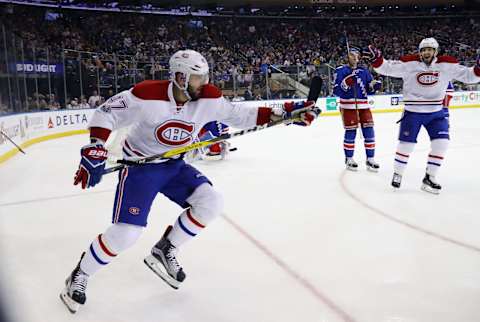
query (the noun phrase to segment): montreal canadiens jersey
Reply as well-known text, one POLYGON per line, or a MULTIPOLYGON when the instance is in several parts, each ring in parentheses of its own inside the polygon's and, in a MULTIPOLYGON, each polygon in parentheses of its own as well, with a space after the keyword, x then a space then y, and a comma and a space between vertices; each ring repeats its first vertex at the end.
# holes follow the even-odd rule
POLYGON ((424 113, 429 113, 438 111, 442 109, 445 95, 449 83, 452 79, 470 84, 480 82, 480 68, 476 67, 469 68, 459 64, 455 58, 450 56, 441 56, 434 58, 430 66, 423 63, 418 55, 406 55, 399 60, 387 60, 380 58, 372 64, 376 72, 383 75, 401 78, 403 79, 403 98, 405 106, 405 110, 413 112, 424 113))
POLYGON ((358 67, 354 70, 347 65, 336 68, 334 76, 334 82, 333 93, 340 98, 340 108, 347 109, 363 109, 371 107, 368 101, 368 95, 374 94, 374 90, 370 85, 373 79, 372 75, 366 68, 358 67), (353 73, 355 71, 356 82, 355 87, 345 87, 342 83, 345 78, 353 73), (356 104, 355 101, 355 96, 356 98, 356 104))
POLYGON ((96 127, 112 130, 130 126, 129 134, 123 143, 123 150, 124 158, 129 159, 140 158, 160 154, 175 148, 191 144, 198 135, 201 128, 207 123, 213 121, 219 121, 241 129, 255 126, 259 120, 259 108, 250 108, 235 106, 225 99, 218 88, 210 84, 204 85, 199 100, 187 102, 179 108, 173 97, 173 83, 166 81, 145 81, 135 85, 132 89, 121 92, 107 100, 103 105, 96 109, 89 124, 89 128, 96 127))

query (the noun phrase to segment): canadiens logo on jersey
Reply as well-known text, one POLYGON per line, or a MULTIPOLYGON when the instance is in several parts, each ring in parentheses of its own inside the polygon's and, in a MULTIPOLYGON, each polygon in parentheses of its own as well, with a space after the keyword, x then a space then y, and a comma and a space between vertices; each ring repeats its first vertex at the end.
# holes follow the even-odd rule
POLYGON ((423 86, 431 86, 436 84, 439 80, 439 72, 433 72, 422 72, 418 74, 417 74, 416 78, 418 83, 423 86))
POLYGON ((192 141, 192 135, 195 128, 194 124, 179 120, 170 120, 165 122, 158 126, 155 130, 155 134, 158 142, 163 145, 170 146, 180 146, 188 143, 192 141))

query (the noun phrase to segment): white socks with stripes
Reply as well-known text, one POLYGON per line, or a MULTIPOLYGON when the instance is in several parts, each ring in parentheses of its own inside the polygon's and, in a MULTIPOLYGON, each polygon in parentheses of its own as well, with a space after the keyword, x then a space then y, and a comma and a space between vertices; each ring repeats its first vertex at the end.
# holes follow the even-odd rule
POLYGON ((428 156, 427 167, 426 172, 431 176, 435 177, 439 169, 443 162, 449 143, 449 139, 436 139, 431 141, 431 150, 428 156))
MULTIPOLYGON (((176 248, 199 233, 204 227, 218 216, 223 209, 223 200, 220 194, 214 190, 210 184, 206 183, 199 186, 187 200, 191 207, 182 213, 177 220, 171 232, 169 233, 168 238, 176 248)), ((143 227, 124 223, 115 223, 106 230, 105 233, 98 235, 91 244, 80 263, 81 270, 88 275, 94 274, 102 267, 109 263, 121 252, 132 246, 138 239, 143 231, 143 227)))
MULTIPOLYGON (((431 141, 431 150, 428 156, 427 166, 426 173, 434 177, 435 177, 439 169, 443 162, 446 152, 448 148, 449 140, 447 139, 436 139, 431 141)), ((400 141, 397 147, 397 150, 395 156, 394 168, 394 172, 398 174, 403 175, 405 169, 410 155, 414 151, 415 143, 406 142, 400 141)))
POLYGON ((192 211, 189 208, 180 215, 176 221, 171 231, 167 237, 170 242, 176 247, 177 247, 194 237, 204 229, 206 224, 205 224, 197 219, 192 215, 192 211))
POLYGON ((132 246, 138 239, 143 231, 143 227, 139 226, 122 223, 116 223, 109 227, 104 233, 97 236, 86 251, 84 256, 80 263, 81 270, 88 275, 92 275, 102 267, 106 265, 118 255, 121 252, 132 246))
POLYGON ((194 237, 199 233, 212 221, 221 214, 223 207, 223 199, 219 193, 215 191, 211 185, 206 182, 198 187, 194 192, 187 200, 191 207, 183 212, 176 221, 171 231, 167 237, 170 242, 176 247, 181 245, 194 237))
POLYGON ((413 151, 415 146, 415 143, 406 142, 402 141, 399 141, 396 152, 395 156, 394 165, 394 172, 402 176, 404 172, 410 155, 413 151))

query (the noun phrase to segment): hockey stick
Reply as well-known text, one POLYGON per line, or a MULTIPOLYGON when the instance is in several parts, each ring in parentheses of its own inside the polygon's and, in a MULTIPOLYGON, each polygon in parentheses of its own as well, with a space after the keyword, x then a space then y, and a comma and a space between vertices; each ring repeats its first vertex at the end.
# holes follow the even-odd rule
MULTIPOLYGON (((219 142, 225 141, 235 137, 242 136, 246 134, 259 131, 282 124, 292 124, 290 123, 301 121, 300 114, 308 109, 301 109, 294 111, 295 114, 290 118, 277 120, 261 125, 257 125, 249 129, 245 129, 230 133, 226 133, 212 139, 204 141, 196 142, 186 146, 173 149, 160 154, 136 160, 126 160, 122 159, 116 161, 120 166, 113 167, 105 169, 104 174, 111 173, 122 169, 126 166, 133 166, 140 165, 157 160, 168 159, 193 150, 203 148, 219 142)), ((308 99, 316 102, 321 89, 322 81, 320 77, 313 77, 309 93, 308 99)), ((317 107, 314 107, 313 112, 320 114, 321 110, 317 107)))
MULTIPOLYGON (((353 88, 355 104, 355 108, 357 115, 358 121, 360 124, 360 132, 362 137, 363 135, 362 129, 361 131, 362 126, 360 122, 360 115, 358 107, 357 96, 357 80, 354 70, 353 73, 354 83, 353 88)), ((347 49, 347 61, 349 60, 350 48, 348 38, 346 31, 347 30, 344 30, 345 38, 347 49)), ((358 66, 358 61, 357 63, 357 68, 358 66)))
MULTIPOLYGON (((318 98, 320 94, 322 83, 322 79, 318 76, 314 76, 311 81, 311 85, 307 99, 307 101, 316 101, 318 98)), ((237 147, 233 147, 228 150, 230 152, 237 151, 237 147)), ((289 122, 294 122, 295 120, 293 119, 289 122)), ((202 142, 206 142, 209 140, 206 140, 202 142)), ((296 113, 302 113, 300 112, 302 111, 298 112, 296 113)), ((282 122, 288 124, 290 123, 282 122)), ((319 113, 321 112, 316 112, 319 113)))
MULTIPOLYGON (((353 76, 355 81, 355 82, 353 87, 355 103, 355 108, 357 112, 357 115, 359 115, 358 107, 357 102, 357 93, 356 89, 357 81, 355 74, 355 72, 353 76)), ((350 49, 349 43, 347 35, 346 30, 344 30, 345 38, 347 49, 347 60, 349 59, 350 49)))
MULTIPOLYGON (((282 119, 247 129, 240 130, 232 133, 223 134, 213 139, 194 143, 186 146, 173 149, 166 152, 137 160, 118 160, 115 162, 123 165, 105 169, 104 174, 106 174, 120 170, 127 166, 141 165, 152 161, 164 159, 168 159, 181 154, 194 150, 206 147, 216 143, 228 140, 235 137, 242 136, 246 134, 262 130, 282 124, 290 124, 297 121, 301 121, 300 117, 293 117, 295 118, 282 119)), ((319 114, 321 109, 315 107, 313 111, 319 114)), ((297 114, 306 111, 306 109, 300 109, 297 114)))
POLYGON ((10 142, 22 153, 25 154, 27 153, 18 145, 5 133, 1 130, 0 129, 0 134, 1 134, 10 142))

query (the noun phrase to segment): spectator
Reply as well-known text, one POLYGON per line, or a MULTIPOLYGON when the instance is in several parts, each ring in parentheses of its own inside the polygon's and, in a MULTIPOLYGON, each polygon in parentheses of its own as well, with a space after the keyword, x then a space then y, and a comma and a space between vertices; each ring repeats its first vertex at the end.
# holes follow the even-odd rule
POLYGON ((81 108, 79 106, 78 100, 77 98, 73 98, 67 105, 66 108, 69 109, 77 109, 81 108))
POLYGON ((78 107, 80 109, 86 109, 91 108, 90 103, 89 105, 86 99, 87 98, 82 98, 78 107))
POLYGON ((98 106, 97 104, 101 99, 101 97, 95 89, 90 97, 89 96, 88 103, 91 108, 94 108, 98 106))
MULTIPOLYGON (((7 34, 24 39, 25 60, 44 59, 45 48, 49 48, 50 60, 60 62, 63 55, 63 46, 73 51, 65 52, 65 70, 67 77, 67 94, 77 98, 80 94, 80 80, 84 91, 93 94, 87 99, 91 108, 101 105, 102 99, 97 87, 111 88, 106 97, 112 96, 116 89, 127 88, 147 77, 158 79, 168 79, 168 57, 175 51, 188 47, 200 51, 211 65, 211 81, 223 89, 230 90, 235 86, 241 92, 251 86, 256 89, 251 92, 267 94, 265 74, 277 72, 269 66, 283 66, 289 69, 288 73, 301 74, 300 80, 304 83, 323 68, 322 73, 327 74, 325 62, 332 68, 340 65, 346 49, 344 31, 352 44, 363 46, 372 43, 383 50, 386 57, 396 59, 403 55, 416 51, 420 38, 427 36, 436 36, 440 41, 441 50, 446 54, 452 54, 462 62, 473 60, 479 52, 475 47, 480 41, 480 26, 476 11, 450 13, 438 9, 435 16, 404 20, 403 15, 429 15, 429 9, 420 9, 416 11, 398 10, 394 13, 373 9, 357 11, 346 9, 334 11, 303 12, 322 17, 334 18, 343 15, 348 15, 349 20, 335 19, 299 19, 253 19, 238 17, 201 17, 203 28, 188 25, 192 17, 147 15, 135 13, 89 12, 64 9, 60 18, 54 21, 45 20, 45 8, 12 5, 13 10, 0 10, 0 19, 6 27, 7 34), (96 26, 94 32, 84 26, 96 26), (367 18, 376 15, 376 20, 367 18), (353 20, 352 17, 367 17, 353 20), (36 54, 33 58, 33 46, 36 54)), ((27 106, 35 110, 57 108, 56 99, 36 97, 27 101, 27 106)), ((384 91, 395 92, 399 90, 399 83, 384 79, 384 91)), ((329 87, 321 90, 328 96, 329 87)), ((284 86, 281 90, 285 93, 289 86, 284 86)))
POLYGON ((248 87, 247 88, 244 93, 244 96, 243 96, 246 101, 253 100, 253 93, 250 86, 248 87))

